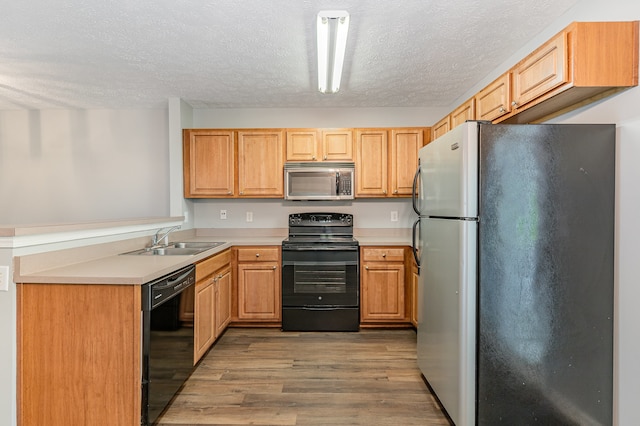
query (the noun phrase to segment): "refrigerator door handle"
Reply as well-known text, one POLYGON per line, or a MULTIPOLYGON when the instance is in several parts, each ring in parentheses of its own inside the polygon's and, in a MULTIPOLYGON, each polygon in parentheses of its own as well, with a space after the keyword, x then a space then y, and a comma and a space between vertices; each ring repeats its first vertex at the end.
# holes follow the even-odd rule
POLYGON ((413 179, 412 188, 412 200, 413 208, 416 213, 416 214, 420 215, 422 213, 419 211, 418 202, 418 198, 419 194, 417 192, 418 179, 419 179, 421 168, 419 164, 418 167, 416 171, 413 179))
POLYGON ((419 232, 421 219, 419 216, 414 223, 412 229, 412 250, 415 261, 418 267, 420 267, 420 259, 418 253, 418 251, 416 233, 419 232))

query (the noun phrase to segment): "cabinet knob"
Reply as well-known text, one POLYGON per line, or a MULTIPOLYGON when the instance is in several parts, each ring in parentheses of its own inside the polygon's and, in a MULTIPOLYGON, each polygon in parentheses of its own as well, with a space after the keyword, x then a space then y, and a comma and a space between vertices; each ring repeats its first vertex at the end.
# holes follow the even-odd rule
POLYGON ((384 258, 386 258, 386 253, 383 253, 382 256, 384 258))
POLYGON ((257 252, 255 256, 257 257, 260 257, 260 254, 258 253, 257 252))
POLYGON ((232 191, 228 191, 227 193, 228 195, 232 195, 232 191))
POLYGON ((277 266, 273 266, 272 268, 273 270, 277 269, 277 266))
POLYGON ((398 190, 396 188, 393 192, 394 194, 398 194, 398 190))
POLYGON ((327 160, 327 156, 325 155, 323 159, 326 160, 327 160))
POLYGON ((221 274, 216 278, 220 279, 224 276, 221 274))
POLYGON ((312 156, 312 160, 316 161, 314 160, 316 160, 316 156, 312 156))
POLYGON ((385 190, 383 190, 383 194, 386 195, 387 193, 387 191, 385 190))
POLYGON ((514 107, 517 107, 518 105, 519 104, 515 101, 512 101, 511 105, 514 107))
POLYGON ((364 268, 368 270, 370 268, 368 266, 364 266, 366 267, 364 268))
POLYGON ((239 194, 242 195, 245 193, 242 191, 240 191, 239 194))
POLYGON ((502 112, 506 112, 505 111, 504 107, 501 106, 499 110, 499 112, 504 113, 502 112))

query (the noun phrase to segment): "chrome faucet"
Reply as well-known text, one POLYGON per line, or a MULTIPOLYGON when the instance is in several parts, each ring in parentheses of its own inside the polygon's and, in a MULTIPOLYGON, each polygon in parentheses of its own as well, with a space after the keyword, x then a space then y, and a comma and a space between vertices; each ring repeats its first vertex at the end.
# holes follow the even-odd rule
POLYGON ((177 225, 170 228, 165 232, 161 234, 161 231, 165 228, 160 228, 155 234, 152 239, 151 247, 155 247, 161 245, 165 245, 164 246, 168 245, 168 239, 169 233, 181 227, 180 225, 177 225), (161 240, 165 240, 163 244, 161 244, 161 240))

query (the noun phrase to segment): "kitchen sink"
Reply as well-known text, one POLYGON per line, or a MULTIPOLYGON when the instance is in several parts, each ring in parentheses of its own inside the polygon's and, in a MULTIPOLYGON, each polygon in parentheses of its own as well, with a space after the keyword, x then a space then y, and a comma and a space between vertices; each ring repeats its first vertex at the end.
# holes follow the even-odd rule
POLYGON ((178 248, 202 248, 207 249, 214 248, 220 245, 225 244, 225 242, 176 242, 169 245, 178 248))
POLYGON ((186 256, 195 255, 226 243, 224 242, 176 242, 162 247, 145 248, 124 253, 121 255, 162 256, 179 255, 186 256))

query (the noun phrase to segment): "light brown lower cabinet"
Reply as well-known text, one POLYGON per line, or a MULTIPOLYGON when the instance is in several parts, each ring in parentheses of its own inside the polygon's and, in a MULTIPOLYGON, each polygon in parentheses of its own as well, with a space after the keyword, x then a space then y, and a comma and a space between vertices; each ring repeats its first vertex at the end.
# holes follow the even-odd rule
POLYGON ((194 299, 194 365, 204 355, 229 324, 231 316, 231 250, 227 250, 202 261, 196 264, 196 279, 194 299))
POLYGON ((140 425, 141 401, 141 287, 136 285, 32 284, 17 284, 17 355, 18 359, 17 378, 17 424, 26 426, 37 425, 57 426, 80 425, 140 425))
POLYGON ((249 323, 266 323, 272 325, 277 325, 281 323, 281 255, 279 246, 252 246, 239 248, 236 253, 237 259, 237 290, 237 311, 234 321, 249 323))
POLYGON ((405 247, 361 247, 361 315, 361 325, 386 325, 409 324, 406 306, 405 263, 405 247))

